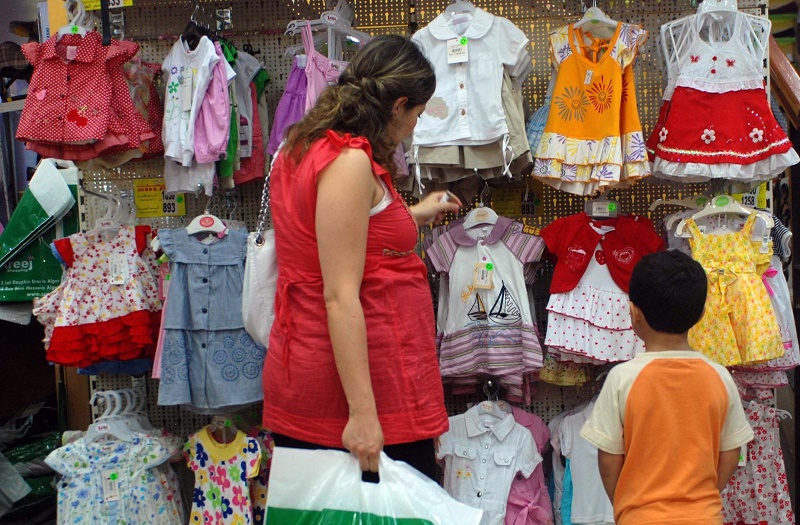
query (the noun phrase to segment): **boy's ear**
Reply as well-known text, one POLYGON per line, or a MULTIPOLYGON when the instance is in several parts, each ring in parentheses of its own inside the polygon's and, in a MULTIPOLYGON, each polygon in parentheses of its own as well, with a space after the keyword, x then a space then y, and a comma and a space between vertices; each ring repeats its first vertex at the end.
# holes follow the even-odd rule
POLYGON ((629 306, 631 314, 631 320, 632 326, 638 326, 643 319, 643 314, 639 308, 633 302, 629 302, 629 306))

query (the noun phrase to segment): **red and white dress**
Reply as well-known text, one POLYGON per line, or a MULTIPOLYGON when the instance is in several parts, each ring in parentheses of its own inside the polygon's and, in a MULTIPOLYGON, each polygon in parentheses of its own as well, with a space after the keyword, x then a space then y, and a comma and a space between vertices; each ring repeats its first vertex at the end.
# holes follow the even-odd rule
POLYGON ((669 82, 659 120, 648 142, 649 149, 654 151, 653 174, 658 177, 689 182, 703 182, 715 178, 752 182, 768 180, 800 161, 784 131, 779 126, 769 106, 762 71, 762 50, 753 45, 748 21, 742 12, 715 13, 716 19, 706 15, 698 15, 687 22, 690 41, 678 58, 676 76, 669 82), (731 35, 724 40, 712 35, 731 35))
POLYGON ((34 302, 34 312, 42 323, 52 326, 46 358, 51 362, 68 366, 85 367, 104 360, 125 360, 153 356, 159 323, 161 304, 157 296, 157 284, 152 271, 152 253, 147 246, 150 226, 122 226, 116 236, 105 238, 98 232, 80 233, 55 241, 54 245, 67 267, 64 282, 53 292, 34 302))

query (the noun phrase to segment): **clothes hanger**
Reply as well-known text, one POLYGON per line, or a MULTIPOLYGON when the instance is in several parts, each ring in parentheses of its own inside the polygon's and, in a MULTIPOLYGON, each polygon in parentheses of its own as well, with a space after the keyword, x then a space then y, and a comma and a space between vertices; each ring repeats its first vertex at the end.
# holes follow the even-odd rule
POLYGON ((239 430, 230 417, 226 416, 214 416, 211 423, 208 426, 208 431, 217 442, 225 444, 232 442, 239 430))
POLYGON ((210 244, 214 240, 214 237, 220 239, 226 236, 228 228, 220 218, 210 213, 210 206, 212 202, 212 197, 210 197, 207 203, 204 213, 194 218, 185 228, 187 233, 191 236, 203 233, 210 234, 204 239, 200 241, 206 244, 210 244))
MULTIPOLYGON (((767 214, 754 209, 742 206, 738 201, 727 195, 718 195, 711 200, 703 209, 692 215, 692 219, 696 221, 701 218, 716 215, 724 215, 731 214, 743 216, 748 216, 755 213, 760 218, 764 221, 766 230, 771 230, 774 226, 774 220, 767 214)), ((685 231, 686 219, 684 219, 678 224, 674 236, 688 238, 692 236, 688 231, 685 231)))
POLYGON ((86 14, 85 8, 81 0, 68 0, 64 3, 64 7, 67 11, 68 17, 68 24, 59 28, 57 35, 57 40, 68 34, 78 34, 84 37, 87 33, 86 28, 81 25, 86 14), (73 15, 72 10, 74 6, 76 11, 73 15))
POLYGON ((475 208, 468 213, 463 223, 463 228, 467 230, 479 225, 491 225, 496 224, 499 218, 498 214, 489 207, 484 205, 484 197, 489 188, 488 184, 483 182, 484 186, 481 191, 478 207, 475 208))
POLYGON ((87 431, 82 439, 86 443, 90 443, 95 441, 102 437, 110 437, 125 441, 132 441, 134 437, 133 433, 127 425, 121 420, 117 419, 113 419, 114 411, 119 409, 112 407, 111 401, 113 398, 116 407, 120 407, 121 403, 121 398, 119 393, 113 391, 95 392, 90 402, 92 405, 101 398, 105 400, 106 406, 103 413, 93 424, 88 427, 87 431))
POLYGON ((469 14, 471 15, 475 13, 476 7, 473 3, 468 0, 454 0, 445 8, 444 15, 448 20, 458 14, 469 14))
POLYGON ((573 24, 573 29, 578 29, 588 24, 591 26, 589 30, 591 32, 596 26, 616 29, 619 24, 620 23, 608 17, 597 5, 596 1, 592 1, 592 6, 585 11, 583 17, 577 22, 573 24))
POLYGON ((649 211, 655 211, 659 206, 666 205, 674 205, 692 209, 697 209, 703 206, 708 202, 709 198, 702 194, 698 194, 694 196, 682 199, 669 199, 665 200, 660 198, 650 204, 649 211))

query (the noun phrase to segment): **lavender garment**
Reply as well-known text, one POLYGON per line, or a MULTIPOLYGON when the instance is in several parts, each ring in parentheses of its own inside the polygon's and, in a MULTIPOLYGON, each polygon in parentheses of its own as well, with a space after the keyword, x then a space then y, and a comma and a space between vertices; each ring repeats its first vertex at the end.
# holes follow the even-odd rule
POLYGON ((289 74, 285 90, 277 107, 267 149, 267 154, 274 155, 284 138, 285 131, 288 127, 301 119, 305 113, 305 104, 307 84, 307 78, 304 69, 298 66, 299 57, 295 57, 295 61, 289 74))
MULTIPOLYGON (((535 469, 529 478, 525 479, 518 475, 511 486, 504 525, 545 525, 553 522, 553 516, 552 505, 545 481, 541 462, 535 469)), ((524 410, 516 407, 512 407, 512 412, 516 422, 530 430, 540 454, 544 454, 544 449, 550 437, 549 429, 539 417, 524 410)))

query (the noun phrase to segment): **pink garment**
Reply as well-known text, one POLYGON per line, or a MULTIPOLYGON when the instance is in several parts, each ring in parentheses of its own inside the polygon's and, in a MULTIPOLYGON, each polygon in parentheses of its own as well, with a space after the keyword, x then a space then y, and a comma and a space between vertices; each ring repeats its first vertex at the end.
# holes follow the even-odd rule
POLYGON ((308 60, 305 69, 307 80, 305 111, 307 113, 312 109, 321 93, 326 89, 329 84, 337 82, 340 75, 348 65, 348 62, 332 60, 318 52, 314 47, 312 30, 307 23, 303 28, 302 33, 302 38, 305 50, 308 60))
POLYGON ((250 83, 250 92, 254 109, 253 113, 252 128, 253 131, 251 156, 241 158, 240 169, 234 172, 233 177, 236 185, 243 184, 255 180, 259 180, 264 178, 265 174, 266 159, 264 151, 261 147, 263 132, 259 114, 257 110, 258 102, 258 97, 254 83, 250 83))
POLYGON ((211 81, 201 104, 195 124, 194 140, 195 158, 198 163, 208 163, 224 159, 229 139, 231 115, 228 76, 226 69, 227 64, 219 42, 214 42, 215 52, 220 59, 216 64, 214 68, 211 81))
POLYGON ((169 268, 169 263, 163 263, 158 268, 158 296, 162 303, 162 309, 156 349, 152 371, 152 378, 157 379, 161 379, 161 359, 163 350, 164 336, 164 327, 165 315, 167 311, 167 295, 169 268))
MULTIPOLYGON (((511 486, 504 523, 506 525, 551 525, 553 521, 552 505, 546 486, 542 464, 540 463, 527 480, 518 474, 511 486)), ((516 422, 530 430, 540 454, 544 455, 544 450, 550 436, 550 431, 541 418, 520 408, 512 407, 512 412, 516 422)))

